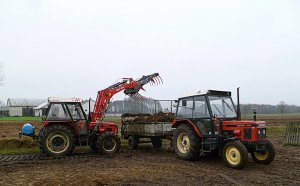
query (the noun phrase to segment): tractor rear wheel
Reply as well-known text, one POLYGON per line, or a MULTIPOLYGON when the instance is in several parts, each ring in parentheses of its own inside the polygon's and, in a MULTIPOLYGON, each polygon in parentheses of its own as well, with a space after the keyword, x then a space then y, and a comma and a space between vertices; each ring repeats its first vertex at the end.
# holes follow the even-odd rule
POLYGON ((257 163, 266 164, 266 165, 271 163, 274 160, 275 156, 275 149, 272 143, 271 142, 265 145, 266 151, 264 153, 256 152, 251 152, 252 159, 257 163))
POLYGON ((199 155, 200 149, 200 139, 197 135, 193 128, 187 125, 182 124, 177 128, 176 129, 173 138, 173 143, 175 152, 180 159, 188 160, 192 160, 196 159, 199 155))
POLYGON ((155 149, 160 149, 162 146, 162 139, 158 137, 152 137, 151 140, 152 144, 155 149))
POLYGON ((129 136, 128 139, 128 148, 131 150, 136 150, 138 148, 139 138, 135 136, 129 136))
POLYGON ((121 146, 120 138, 118 136, 111 132, 105 132, 98 137, 97 142, 97 147, 98 151, 99 151, 105 154, 111 154, 115 153, 119 151, 121 146))
POLYGON ((60 124, 53 124, 55 125, 46 126, 40 131, 39 138, 39 145, 41 152, 46 154, 47 155, 57 157, 62 156, 71 155, 75 147, 75 137, 68 126, 60 124))
POLYGON ((223 148, 223 151, 222 156, 227 166, 236 169, 241 169, 247 164, 248 160, 248 152, 245 146, 240 141, 234 140, 236 141, 230 141, 225 144, 223 148))

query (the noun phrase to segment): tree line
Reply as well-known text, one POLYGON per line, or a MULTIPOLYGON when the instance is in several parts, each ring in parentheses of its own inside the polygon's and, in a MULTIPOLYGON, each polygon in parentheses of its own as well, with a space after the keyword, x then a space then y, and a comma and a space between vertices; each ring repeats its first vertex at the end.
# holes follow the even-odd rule
POLYGON ((241 113, 244 114, 251 114, 253 113, 253 109, 257 109, 257 113, 260 114, 287 114, 296 113, 300 113, 300 106, 293 105, 289 105, 287 104, 283 101, 282 101, 278 103, 280 104, 275 105, 259 104, 241 104, 241 113))
MULTIPOLYGON (((166 105, 162 104, 162 102, 151 99, 146 102, 136 101, 132 100, 131 98, 127 98, 127 99, 115 101, 111 103, 107 113, 112 114, 133 113, 154 113, 160 111, 169 112, 171 109, 171 105, 170 103, 166 105)), ((296 113, 300 113, 300 106, 286 104, 283 100, 280 103, 276 105, 260 104, 241 104, 240 106, 242 115, 243 114, 253 114, 253 111, 256 110, 258 114, 283 114, 296 113)), ((174 112, 175 108, 173 108, 174 112)))

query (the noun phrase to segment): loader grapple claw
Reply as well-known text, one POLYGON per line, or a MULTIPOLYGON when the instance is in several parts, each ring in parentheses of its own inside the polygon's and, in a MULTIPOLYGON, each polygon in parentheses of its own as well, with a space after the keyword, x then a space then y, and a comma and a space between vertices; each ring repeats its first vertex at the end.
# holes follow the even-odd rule
POLYGON ((158 84, 163 84, 162 78, 159 75, 159 73, 155 73, 150 75, 145 76, 141 76, 143 77, 135 81, 139 84, 138 85, 136 88, 133 88, 127 89, 123 92, 134 100, 139 101, 145 101, 145 102, 149 100, 149 99, 145 97, 140 94, 139 93, 139 92, 141 89, 144 90, 143 87, 145 85, 149 83, 151 86, 160 85, 158 84))

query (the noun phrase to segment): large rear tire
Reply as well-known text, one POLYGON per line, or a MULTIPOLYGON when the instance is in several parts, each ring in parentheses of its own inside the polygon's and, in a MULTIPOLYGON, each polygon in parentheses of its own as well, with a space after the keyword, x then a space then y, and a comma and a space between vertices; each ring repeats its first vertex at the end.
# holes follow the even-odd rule
POLYGON ((43 127, 39 135, 39 145, 41 152, 47 155, 56 157, 65 156, 71 155, 75 147, 75 137, 68 126, 60 124, 54 124, 52 125, 43 127))
POLYGON ((188 160, 192 160, 196 159, 199 155, 200 149, 200 139, 192 127, 183 124, 176 128, 173 138, 174 151, 180 159, 188 160))
POLYGON ((271 142, 265 145, 266 151, 264 153, 256 152, 251 152, 252 159, 257 163, 264 164, 268 165, 269 164, 274 160, 275 156, 275 149, 272 143, 271 142))
POLYGON ((241 169, 247 164, 248 160, 248 152, 245 146, 240 141, 234 140, 236 141, 230 141, 226 143, 223 147, 223 151, 222 156, 227 166, 236 169, 241 169))
POLYGON ((97 147, 98 151, 109 155, 115 153, 119 151, 121 146, 120 138, 118 136, 111 132, 105 132, 98 137, 97 142, 97 147))

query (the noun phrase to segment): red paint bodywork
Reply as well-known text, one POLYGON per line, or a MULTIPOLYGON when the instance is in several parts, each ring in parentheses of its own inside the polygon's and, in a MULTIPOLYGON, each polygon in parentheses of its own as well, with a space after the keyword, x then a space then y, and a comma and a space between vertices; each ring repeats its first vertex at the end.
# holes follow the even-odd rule
MULTIPOLYGON (((214 127, 216 132, 218 132, 220 137, 222 137, 222 132, 232 132, 234 136, 234 138, 241 139, 239 140, 247 142, 262 141, 267 141, 267 139, 265 138, 259 138, 258 135, 258 130, 261 129, 265 129, 266 127, 266 122, 264 121, 246 121, 248 120, 243 121, 235 120, 225 121, 221 121, 222 123, 222 127, 220 132, 219 127, 220 123, 217 119, 213 119, 214 127), (245 138, 244 129, 248 129, 246 128, 251 128, 251 139, 245 138)), ((202 137, 201 130, 198 129, 197 125, 192 122, 191 120, 187 119, 183 119, 177 120, 175 119, 172 124, 172 128, 177 128, 178 126, 182 124, 186 124, 192 126, 197 134, 201 137, 202 137)))
POLYGON ((266 138, 259 138, 258 135, 258 130, 264 128, 266 128, 266 122, 264 121, 243 121, 233 120, 231 121, 223 121, 222 124, 222 130, 225 131, 233 131, 234 137, 239 139, 242 141, 252 142, 255 141, 266 141, 266 138), (244 129, 251 129, 251 138, 249 139, 245 138, 244 129))
POLYGON ((191 121, 189 119, 185 119, 177 120, 175 119, 172 124, 172 128, 176 128, 181 124, 187 124, 193 127, 196 132, 199 136, 200 137, 202 137, 202 135, 200 131, 196 125, 191 121))

